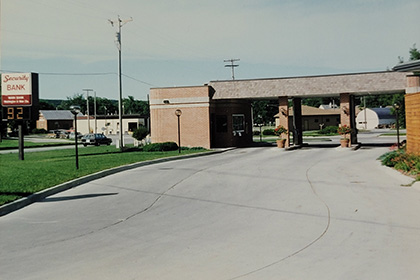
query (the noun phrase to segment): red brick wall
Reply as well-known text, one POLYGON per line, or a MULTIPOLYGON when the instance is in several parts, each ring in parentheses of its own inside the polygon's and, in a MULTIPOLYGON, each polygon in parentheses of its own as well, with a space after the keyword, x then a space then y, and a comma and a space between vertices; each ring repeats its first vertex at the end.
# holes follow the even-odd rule
POLYGON ((407 152, 411 153, 420 154, 420 92, 416 93, 406 94, 405 97, 406 121, 407 137, 407 152))
POLYGON ((208 86, 200 86, 198 87, 169 88, 151 89, 150 96, 151 132, 152 142, 155 143, 171 141, 178 143, 178 120, 175 111, 179 108, 182 112, 180 119, 180 124, 181 146, 210 148, 210 97, 209 99, 210 91, 208 86))
POLYGON ((251 108, 249 100, 211 100, 213 89, 207 86, 200 86, 196 87, 170 88, 151 89, 150 96, 151 132, 151 139, 153 143, 165 142, 169 141, 178 143, 178 121, 175 111, 179 108, 182 112, 180 119, 180 124, 181 146, 210 148, 215 147, 235 147, 246 146, 252 144, 252 129, 251 108), (233 115, 244 116, 244 128, 241 132, 233 131, 233 115), (218 131, 216 121, 221 116, 226 118, 226 131, 218 131))
POLYGON ((290 130, 293 129, 293 128, 292 124, 291 126, 292 120, 289 125, 289 114, 288 97, 279 97, 279 125, 281 125, 288 129, 289 131, 286 140, 285 146, 288 147, 290 146, 290 139, 289 134, 290 136, 290 130))

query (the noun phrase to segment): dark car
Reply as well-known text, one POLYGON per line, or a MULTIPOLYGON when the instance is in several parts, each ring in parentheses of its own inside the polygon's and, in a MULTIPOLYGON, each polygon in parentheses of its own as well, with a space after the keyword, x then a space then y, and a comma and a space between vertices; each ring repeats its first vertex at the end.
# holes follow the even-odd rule
POLYGON ((111 139, 107 137, 103 134, 95 133, 91 134, 87 134, 83 136, 81 140, 83 145, 85 146, 89 145, 93 145, 97 146, 102 145, 109 145, 112 143, 112 139, 111 139))

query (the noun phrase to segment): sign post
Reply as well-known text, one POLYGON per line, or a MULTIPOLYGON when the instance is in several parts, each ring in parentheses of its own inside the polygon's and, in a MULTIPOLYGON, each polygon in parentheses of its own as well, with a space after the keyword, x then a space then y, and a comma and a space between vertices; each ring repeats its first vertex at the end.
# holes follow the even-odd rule
POLYGON ((177 115, 178 123, 178 143, 179 153, 181 153, 181 144, 180 127, 180 118, 182 114, 182 111, 179 109, 178 108, 175 112, 176 117, 177 115))
POLYGON ((3 73, 1 76, 1 83, 2 95, 1 97, 3 109, 3 120, 8 121, 17 121, 19 129, 19 159, 24 161, 24 139, 23 126, 26 121, 38 119, 39 86, 37 73, 3 73))

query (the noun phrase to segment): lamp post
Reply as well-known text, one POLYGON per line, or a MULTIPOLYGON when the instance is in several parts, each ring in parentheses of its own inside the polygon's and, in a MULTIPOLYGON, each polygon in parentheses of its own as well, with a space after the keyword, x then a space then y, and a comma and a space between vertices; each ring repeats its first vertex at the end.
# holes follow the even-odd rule
POLYGON ((181 153, 181 147, 180 132, 180 118, 182 114, 182 111, 179 109, 178 108, 175 112, 176 117, 177 115, 178 123, 178 139, 179 153, 181 153))
POLYGON ((395 110, 396 117, 396 121, 397 137, 397 145, 398 149, 400 148, 399 125, 399 113, 400 105, 396 103, 393 106, 395 110))
POLYGON ((75 153, 76 165, 76 169, 79 169, 78 158, 78 145, 77 122, 77 115, 78 115, 80 111, 80 107, 75 105, 72 105, 70 108, 72 113, 74 116, 75 126, 74 124, 75 129, 74 133, 75 137, 75 153))
POLYGON ((260 142, 262 142, 262 125, 263 127, 262 120, 262 116, 260 115, 258 115, 258 119, 259 123, 257 124, 259 128, 259 132, 260 142))

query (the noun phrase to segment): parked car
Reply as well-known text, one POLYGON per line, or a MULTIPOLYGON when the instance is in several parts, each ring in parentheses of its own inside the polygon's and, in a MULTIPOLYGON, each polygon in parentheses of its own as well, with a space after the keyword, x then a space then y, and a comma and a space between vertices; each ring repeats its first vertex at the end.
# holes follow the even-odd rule
POLYGON ((95 133, 90 133, 92 134, 87 134, 83 136, 81 140, 83 145, 86 147, 88 145, 93 145, 98 146, 102 144, 103 145, 109 145, 112 143, 112 139, 111 139, 107 137, 103 134, 95 133))
POLYGON ((58 136, 57 138, 65 139, 69 139, 69 137, 70 131, 64 130, 58 130, 58 136))
MULTIPOLYGON (((75 134, 72 130, 72 132, 70 132, 69 137, 69 139, 75 139, 75 134)), ((80 140, 83 136, 79 131, 77 134, 77 138, 80 140)))

